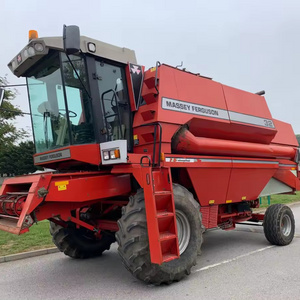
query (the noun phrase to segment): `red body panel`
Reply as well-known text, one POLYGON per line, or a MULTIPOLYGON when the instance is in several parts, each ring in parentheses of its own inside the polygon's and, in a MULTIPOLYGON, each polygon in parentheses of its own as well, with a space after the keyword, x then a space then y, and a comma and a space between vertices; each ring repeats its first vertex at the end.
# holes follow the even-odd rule
POLYGON ((244 200, 253 200, 258 198, 260 193, 267 184, 276 171, 278 167, 276 164, 272 165, 267 164, 263 166, 264 165, 257 165, 249 163, 245 167, 245 164, 240 165, 240 167, 238 163, 233 166, 230 178, 230 182, 228 188, 226 199, 233 202, 238 202, 244 200))
POLYGON ((201 168, 188 168, 188 173, 198 198, 201 206, 206 206, 210 204, 210 203, 219 204, 225 203, 227 196, 227 191, 228 189, 230 176, 232 168, 232 162, 224 163, 223 162, 222 166, 212 166, 211 164, 206 166, 205 165, 201 168))
POLYGON ((291 172, 297 165, 289 160, 289 165, 281 163, 284 161, 273 159, 263 159, 227 157, 203 156, 186 156, 169 154, 171 155, 166 155, 164 166, 168 166, 174 168, 186 168, 196 194, 201 206, 206 206, 212 204, 217 204, 232 203, 244 201, 252 201, 258 198, 259 195, 268 182, 272 177, 284 183, 289 186, 294 190, 299 189, 299 179, 291 172))
POLYGON ((294 133, 291 125, 287 123, 274 119, 273 120, 275 125, 278 131, 276 135, 272 141, 272 143, 276 144, 287 145, 297 147, 299 146, 297 139, 294 133))
MULTIPOLYGON (((267 105, 264 97, 235 88, 223 85, 224 97, 225 97, 228 111, 238 112, 247 115, 251 115, 259 117, 269 119, 273 119, 267 105)), ((272 133, 275 134, 276 132, 272 133)))

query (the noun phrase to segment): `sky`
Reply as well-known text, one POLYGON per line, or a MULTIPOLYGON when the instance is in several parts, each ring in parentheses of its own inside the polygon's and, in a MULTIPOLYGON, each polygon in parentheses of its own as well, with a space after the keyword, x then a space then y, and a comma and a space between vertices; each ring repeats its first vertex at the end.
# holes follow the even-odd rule
MULTIPOLYGON (((156 61, 176 66, 182 62, 187 70, 212 78, 221 83, 251 92, 266 91, 265 97, 273 117, 292 124, 295 132, 300 134, 300 17, 300 1, 256 0, 228 0, 194 1, 164 0, 141 1, 135 0, 93 1, 61 1, 28 0, 24 1, 8 0, 0 0, 0 24, 2 39, 0 43, 0 77, 6 74, 11 84, 25 83, 25 79, 15 77, 6 65, 28 43, 28 30, 33 29, 38 31, 40 36, 61 36, 63 24, 80 26, 81 34, 101 41, 135 50, 138 62, 147 69, 155 65, 156 61)), ((20 87, 15 102, 23 111, 29 111, 26 87, 20 87)), ((30 116, 17 119, 17 127, 30 129, 30 116)))

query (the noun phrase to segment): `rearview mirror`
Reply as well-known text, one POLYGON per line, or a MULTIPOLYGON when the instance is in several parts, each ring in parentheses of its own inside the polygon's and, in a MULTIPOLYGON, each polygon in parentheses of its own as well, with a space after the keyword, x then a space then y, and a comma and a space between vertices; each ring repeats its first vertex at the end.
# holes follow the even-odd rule
POLYGON ((77 53, 80 51, 80 31, 78 26, 74 25, 72 25, 68 26, 64 25, 63 30, 63 38, 64 50, 67 55, 69 55, 77 53))

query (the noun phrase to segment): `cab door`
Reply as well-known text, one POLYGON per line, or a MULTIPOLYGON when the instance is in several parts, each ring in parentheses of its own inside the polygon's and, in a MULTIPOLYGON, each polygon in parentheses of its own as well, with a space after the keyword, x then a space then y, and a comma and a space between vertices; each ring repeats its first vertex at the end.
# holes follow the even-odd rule
POLYGON ((96 72, 101 104, 104 122, 104 128, 101 128, 101 133, 107 137, 107 141, 111 141, 123 139, 127 140, 128 150, 131 150, 132 146, 132 119, 125 72, 125 67, 101 61, 96 61, 96 72))

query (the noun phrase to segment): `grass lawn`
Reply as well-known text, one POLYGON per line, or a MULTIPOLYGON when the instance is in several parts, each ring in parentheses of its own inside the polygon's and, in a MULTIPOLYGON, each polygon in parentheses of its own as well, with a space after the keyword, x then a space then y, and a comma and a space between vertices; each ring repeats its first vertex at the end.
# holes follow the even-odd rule
POLYGON ((17 253, 29 251, 46 248, 53 247, 54 245, 52 242, 51 236, 49 232, 49 222, 46 220, 34 225, 30 228, 30 231, 20 236, 5 232, 0 231, 0 256, 4 256, 17 253))
MULTIPOLYGON (((6 232, 0 231, 0 256, 3 256, 23 252, 46 248, 54 246, 49 231, 49 221, 45 220, 31 227, 29 232, 19 236, 11 234, 6 232)), ((271 196, 271 204, 280 203, 291 203, 296 201, 300 201, 300 192, 297 192, 296 195, 275 195, 271 196)), ((268 202, 267 197, 263 197, 261 207, 268 207, 268 202)))
MULTIPOLYGON (((272 195, 271 198, 270 204, 274 204, 279 203, 285 204, 295 202, 300 201, 300 193, 299 191, 294 195, 283 195, 285 194, 279 195, 272 195)), ((267 197, 262 197, 262 202, 260 206, 261 207, 268 207, 268 202, 267 197)))

